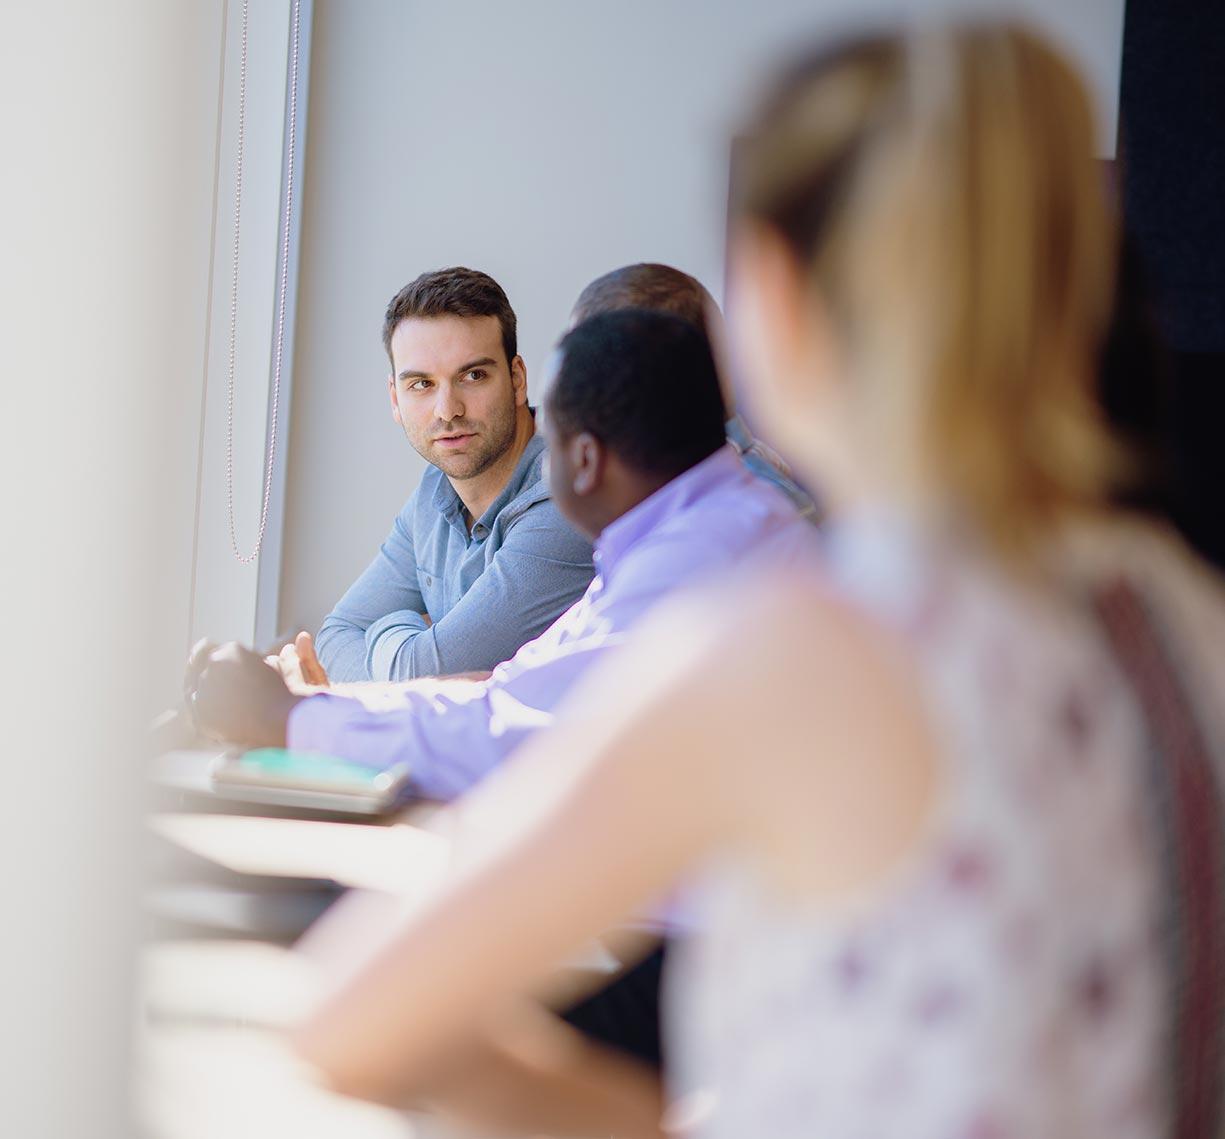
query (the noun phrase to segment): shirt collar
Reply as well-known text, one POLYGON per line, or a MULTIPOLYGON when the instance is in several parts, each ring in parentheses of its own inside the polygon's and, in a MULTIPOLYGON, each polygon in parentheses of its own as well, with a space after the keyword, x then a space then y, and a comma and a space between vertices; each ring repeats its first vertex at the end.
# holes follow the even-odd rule
POLYGON ((752 449, 756 441, 752 433, 740 415, 736 412, 728 421, 726 425, 726 434, 729 441, 738 453, 743 454, 752 449))
POLYGON ((743 475, 744 467, 732 445, 724 445, 705 459, 672 480, 606 527, 595 542, 595 558, 599 572, 606 576, 631 548, 682 510, 686 509, 715 489, 743 475))
MULTIPOLYGON (((498 513, 529 486, 541 479, 545 438, 538 433, 534 433, 525 447, 510 478, 502 490, 479 519, 474 520, 474 531, 478 525, 490 530, 498 513)), ((433 506, 448 523, 462 527, 467 533, 467 525, 464 519, 464 504, 446 476, 442 474, 435 488, 432 501, 433 506)))

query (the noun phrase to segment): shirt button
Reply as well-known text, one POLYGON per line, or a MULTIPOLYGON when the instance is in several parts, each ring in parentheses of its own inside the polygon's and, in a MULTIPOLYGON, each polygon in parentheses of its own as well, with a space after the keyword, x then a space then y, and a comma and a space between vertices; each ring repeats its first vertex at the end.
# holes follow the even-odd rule
POLYGON ((474 526, 473 533, 474 537, 481 538, 486 537, 486 531, 485 527, 481 525, 474 526))

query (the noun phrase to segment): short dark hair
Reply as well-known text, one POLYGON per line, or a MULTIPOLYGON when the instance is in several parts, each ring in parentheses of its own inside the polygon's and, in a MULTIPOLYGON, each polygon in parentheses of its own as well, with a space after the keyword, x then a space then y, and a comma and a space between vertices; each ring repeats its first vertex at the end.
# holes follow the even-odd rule
POLYGON ((673 267, 658 263, 637 263, 614 270, 596 279, 584 288, 574 306, 573 321, 577 324, 602 313, 632 308, 671 313, 706 331, 712 310, 717 312, 712 296, 697 279, 673 267))
POLYGON ((517 319, 504 291, 494 279, 483 272, 463 267, 452 267, 424 273, 401 289, 389 302, 384 319, 382 337, 386 352, 391 360, 391 339, 399 324, 408 318, 445 316, 470 317, 496 316, 499 321, 508 366, 517 354, 517 319))
POLYGON ((674 478, 719 449, 726 441, 726 412, 709 340, 701 329, 675 315, 639 309, 629 309, 597 315, 576 326, 561 340, 559 365, 547 399, 547 413, 563 437, 587 431, 641 473, 674 478))

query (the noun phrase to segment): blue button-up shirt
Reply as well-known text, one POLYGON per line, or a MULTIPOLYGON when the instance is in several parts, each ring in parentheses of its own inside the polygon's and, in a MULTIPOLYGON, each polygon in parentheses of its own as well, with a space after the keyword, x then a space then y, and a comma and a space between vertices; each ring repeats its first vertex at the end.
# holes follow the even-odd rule
POLYGON ((590 542, 571 527, 551 501, 543 471, 545 442, 539 434, 531 438, 504 490, 468 531, 462 502, 442 471, 431 466, 397 518, 378 554, 321 625, 317 638, 317 652, 332 681, 391 680, 490 670, 544 630, 582 594, 593 574, 590 542))
POLYGON ((795 480, 789 467, 776 452, 754 436, 743 419, 737 413, 728 422, 726 426, 728 440, 740 455, 745 464, 753 474, 778 488, 791 500, 800 514, 807 520, 815 524, 820 521, 820 511, 812 497, 795 480))
POLYGON ((291 749, 335 754, 380 767, 407 760, 417 792, 434 798, 450 798, 473 784, 531 735, 552 722, 556 708, 578 679, 622 640, 645 613, 663 598, 750 557, 811 557, 817 533, 777 489, 751 474, 730 444, 675 479, 607 527, 596 543, 597 574, 581 599, 541 636, 525 645, 484 682, 421 682, 374 698, 370 708, 352 697, 324 694, 305 698, 291 713, 287 733, 291 749))

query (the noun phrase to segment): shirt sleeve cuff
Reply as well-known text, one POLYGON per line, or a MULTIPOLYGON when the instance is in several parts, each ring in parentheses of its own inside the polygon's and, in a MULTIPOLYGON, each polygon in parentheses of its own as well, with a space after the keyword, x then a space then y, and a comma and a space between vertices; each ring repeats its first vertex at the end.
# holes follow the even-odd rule
POLYGON ((391 713, 368 710, 357 698, 319 693, 300 701, 290 714, 286 727, 287 746, 292 750, 319 753, 348 760, 371 768, 381 770, 404 759, 407 739, 402 721, 391 713))
POLYGON ((405 642, 430 628, 422 615, 411 610, 402 610, 387 614, 375 621, 367 629, 365 635, 366 665, 370 676, 377 680, 391 680, 405 678, 393 675, 392 666, 398 652, 405 642))
POLYGON ((299 701, 289 714, 286 729, 287 748, 294 751, 315 752, 336 755, 344 754, 339 750, 349 714, 358 702, 345 698, 318 693, 299 701))

